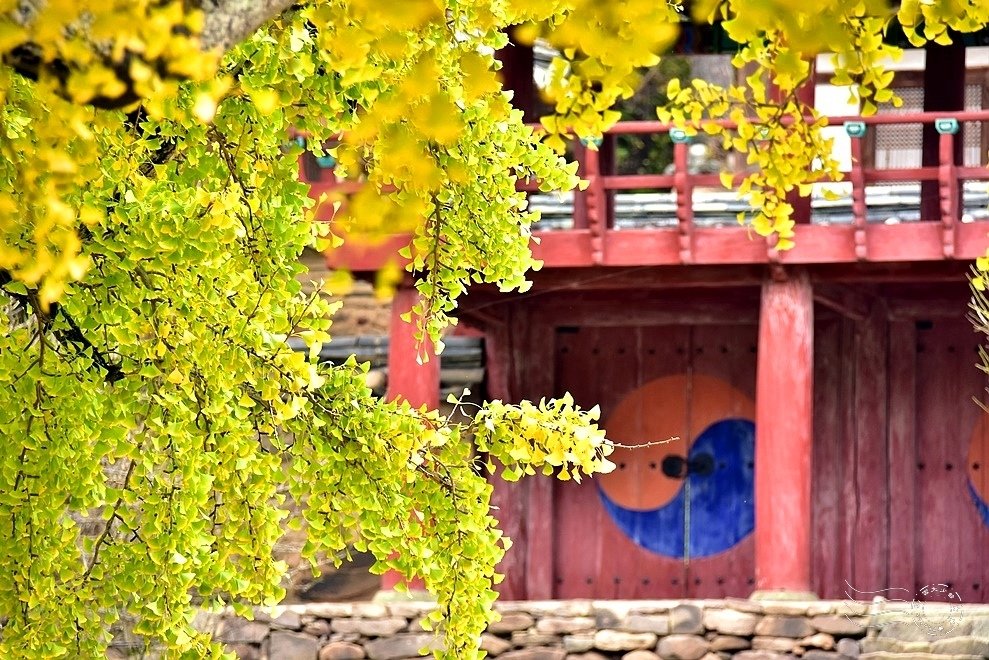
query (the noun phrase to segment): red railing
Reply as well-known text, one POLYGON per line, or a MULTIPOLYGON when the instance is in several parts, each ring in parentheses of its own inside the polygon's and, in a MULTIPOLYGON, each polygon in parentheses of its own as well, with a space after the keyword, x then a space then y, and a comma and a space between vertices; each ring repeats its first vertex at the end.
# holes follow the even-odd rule
MULTIPOLYGON (((961 222, 961 183, 968 180, 989 181, 989 168, 959 165, 956 155, 957 136, 951 129, 965 122, 989 123, 989 110, 952 113, 906 113, 893 115, 828 117, 828 126, 846 126, 850 139, 852 167, 841 179, 851 185, 851 223, 824 225, 811 223, 809 207, 797 211, 796 248, 778 253, 771 242, 758 237, 748 228, 730 224, 723 226, 699 226, 695 219, 694 190, 699 187, 721 188, 720 175, 689 172, 687 142, 674 141, 672 174, 620 174, 602 165, 601 151, 577 148, 581 176, 589 182, 586 190, 573 192, 573 223, 566 229, 536 232, 540 239, 533 252, 549 266, 604 266, 753 263, 825 263, 867 261, 919 261, 941 259, 971 259, 984 253, 989 243, 989 221, 961 222), (863 139, 870 127, 881 125, 939 125, 937 136, 937 165, 890 169, 863 167, 863 139), (936 204, 924 203, 921 196, 920 221, 890 225, 867 221, 867 186, 897 182, 919 183, 923 191, 936 195, 936 204), (614 194, 643 189, 668 190, 675 196, 675 226, 644 228, 616 228, 614 194)), ((348 246, 327 257, 332 265, 347 265, 356 270, 375 268, 407 241, 401 236, 375 248, 348 246)), ((675 127, 654 121, 621 122, 608 132, 608 136, 669 133, 675 127)), ((314 190, 333 188, 342 184, 313 182, 314 190)), ((536 184, 520 182, 520 190, 536 191, 536 184)), ((341 185, 351 192, 353 182, 341 185)), ((736 185, 744 174, 738 173, 734 178, 736 185)))

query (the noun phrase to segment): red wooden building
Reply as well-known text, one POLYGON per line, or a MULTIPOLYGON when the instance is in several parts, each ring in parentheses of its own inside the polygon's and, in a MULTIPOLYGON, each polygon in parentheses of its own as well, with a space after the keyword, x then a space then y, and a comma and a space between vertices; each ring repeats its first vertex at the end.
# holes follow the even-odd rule
MULTIPOLYGON (((733 221, 734 213, 709 211, 719 177, 690 173, 687 143, 676 142, 673 173, 622 176, 603 164, 602 151, 579 154, 588 188, 568 202, 566 228, 540 231, 535 253, 545 264, 528 293, 516 296, 474 289, 462 303, 461 322, 483 332, 486 344, 487 395, 510 400, 572 393, 582 406, 600 405, 608 434, 629 445, 679 436, 679 441, 618 454, 615 474, 578 484, 540 477, 497 487, 495 497, 503 527, 516 543, 506 560, 503 596, 511 599, 717 597, 783 589, 842 599, 852 592, 947 583, 966 602, 989 602, 989 435, 975 400, 985 401, 985 377, 977 368, 980 339, 967 318, 969 264, 989 247, 985 160, 965 163, 960 152, 961 133, 989 126, 989 109, 964 110, 965 48, 929 49, 923 111, 829 120, 848 136, 852 165, 846 176, 848 203, 838 211, 821 201, 799 204, 795 249, 782 253, 733 221), (882 167, 865 154, 878 127, 911 127, 923 136, 917 167, 882 167), (892 191, 902 198, 883 202, 892 191)), ((416 366, 410 328, 396 320, 415 298, 407 287, 395 297, 390 347, 390 395, 436 404, 437 362, 416 366)), ((403 240, 386 247, 334 253, 331 262, 370 271, 403 240)), ((611 133, 667 133, 670 128, 654 122, 620 123, 611 133)), ((518 87, 531 77, 523 64, 510 63, 518 87)), ((313 188, 336 185, 315 175, 313 188)))

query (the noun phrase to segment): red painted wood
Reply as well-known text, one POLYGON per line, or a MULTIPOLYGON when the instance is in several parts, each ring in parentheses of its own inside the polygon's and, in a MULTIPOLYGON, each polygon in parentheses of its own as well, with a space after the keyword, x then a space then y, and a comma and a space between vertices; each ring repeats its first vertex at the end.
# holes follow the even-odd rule
POLYGON ((813 367, 813 301, 811 284, 805 273, 793 272, 786 281, 767 280, 763 286, 760 320, 756 403, 755 528, 755 557, 756 589, 808 591, 810 587, 811 479, 813 367))
POLYGON ((390 327, 388 364, 389 370, 387 396, 389 400, 405 400, 414 406, 425 406, 431 409, 437 408, 439 403, 439 360, 436 356, 431 343, 427 341, 420 343, 415 338, 415 322, 409 323, 402 320, 401 316, 411 311, 419 298, 418 292, 410 287, 400 287, 393 298, 390 327))
POLYGON ((956 243, 955 258, 959 260, 971 260, 985 254, 989 245, 987 238, 989 231, 989 222, 975 222, 973 223, 961 223, 956 226, 956 243))
MULTIPOLYGON (((755 351, 758 341, 758 324, 736 325, 739 320, 733 313, 725 312, 722 316, 736 322, 729 325, 698 325, 691 328, 691 375, 713 376, 725 381, 753 400, 755 399, 756 377, 755 351)), ((755 565, 754 538, 750 536, 733 549, 710 557, 690 559, 687 569, 687 596, 691 598, 719 598, 749 595, 754 587, 755 565)), ((756 312, 757 304, 753 301, 749 313, 756 312)), ((691 434, 696 436, 702 429, 691 429, 691 434)))
MULTIPOLYGON (((676 146, 676 172, 672 175, 615 175, 602 171, 599 153, 575 146, 581 174, 590 182, 588 190, 574 193, 574 230, 535 233, 543 243, 534 246, 535 255, 551 268, 609 265, 735 264, 779 262, 792 264, 914 261, 954 258, 955 253, 968 258, 983 251, 989 222, 974 223, 963 228, 957 224, 959 179, 989 180, 989 169, 960 167, 949 157, 961 142, 945 135, 942 164, 895 170, 861 169, 860 140, 852 140, 854 170, 845 178, 853 183, 853 209, 857 219, 856 224, 831 226, 799 225, 796 230, 796 249, 787 252, 767 254, 765 242, 747 228, 733 226, 702 229, 694 226, 690 191, 697 185, 721 186, 717 175, 690 175, 686 168, 686 145, 676 146), (864 184, 875 182, 916 181, 935 183, 940 179, 942 191, 936 213, 925 212, 922 218, 949 223, 936 228, 928 221, 890 226, 864 223, 864 184), (613 210, 608 191, 644 187, 673 187, 678 190, 677 229, 611 230, 613 210)), ((350 242, 327 254, 327 265, 361 271, 375 270, 389 259, 404 263, 397 255, 398 249, 408 243, 408 237, 392 237, 378 245, 357 245, 350 242)), ((973 112, 932 112, 866 117, 828 117, 833 126, 852 119, 870 124, 929 123, 947 114, 961 121, 989 122, 989 110, 973 112)), ((672 127, 658 122, 621 122, 608 132, 609 138, 627 133, 662 133, 672 127)), ((312 195, 331 191, 335 196, 354 191, 360 182, 313 182, 312 195)), ((329 218, 330 206, 326 205, 320 217, 329 218)))
POLYGON ((542 260, 546 266, 557 267, 588 266, 592 265, 591 254, 591 233, 586 229, 576 229, 567 231, 552 231, 534 232, 540 242, 531 244, 534 258, 542 260))
POLYGON ((843 497, 845 435, 842 431, 849 407, 842 397, 842 381, 846 365, 842 348, 843 326, 848 322, 834 315, 827 319, 818 318, 815 323, 814 338, 814 434, 812 464, 812 487, 813 499, 812 522, 812 591, 821 598, 844 598, 844 582, 850 575, 849 556, 844 541, 845 514, 849 510, 843 497))
POLYGON ((954 228, 960 219, 958 210, 960 206, 960 198, 955 161, 955 136, 951 134, 944 134, 939 136, 939 178, 940 216, 942 227, 942 253, 945 258, 953 258, 955 250, 955 233, 954 228))
MULTIPOLYGON (((867 261, 875 263, 944 260, 943 227, 940 222, 912 222, 895 225, 869 224, 864 227, 867 261)), ((679 230, 669 228, 633 230, 606 230, 603 236, 604 266, 680 265, 679 230)), ((767 263, 765 241, 743 226, 713 228, 695 228, 692 233, 693 263, 699 265, 756 264, 767 263)), ((856 262, 855 227, 850 225, 798 225, 795 229, 796 247, 779 255, 782 264, 843 264, 856 262)), ((540 242, 532 245, 534 257, 543 261, 546 268, 583 268, 594 266, 591 235, 588 229, 534 232, 540 242)), ((408 243, 408 237, 394 236, 381 246, 366 248, 349 243, 324 255, 330 268, 348 268, 357 273, 377 270, 390 260, 402 262, 397 256, 398 249, 408 243)), ((972 259, 985 253, 989 231, 989 220, 954 225, 956 259, 972 259)))
MULTIPOLYGON (((552 599, 553 587, 553 558, 555 554, 553 531, 554 512, 553 505, 553 477, 538 475, 526 478, 527 498, 525 524, 525 593, 527 599, 552 599)), ((522 378, 519 391, 521 398, 538 401, 553 391, 553 351, 554 334, 551 326, 530 316, 524 330, 518 333, 524 352, 524 361, 519 365, 522 378)))
POLYGON ((676 208, 676 213, 678 225, 678 259, 680 263, 688 264, 693 263, 693 185, 688 168, 688 146, 684 141, 673 144, 674 167, 675 167, 674 179, 677 203, 676 208))
MULTIPOLYGON (((528 494, 527 483, 506 483, 495 475, 491 480, 493 484, 492 502, 493 514, 499 521, 499 528, 514 542, 496 569, 505 576, 504 581, 496 588, 503 599, 521 600, 527 598, 526 585, 528 494)), ((510 340, 502 345, 504 349, 502 356, 507 391, 512 401, 520 399, 524 396, 522 384, 525 378, 524 368, 527 358, 528 345, 524 342, 526 329, 529 325, 531 316, 525 304, 511 306, 501 314, 507 323, 507 334, 510 340)))
POLYGON ((856 259, 865 260, 868 255, 865 232, 867 217, 867 210, 865 196, 865 182, 862 164, 862 137, 850 137, 853 167, 848 177, 852 184, 852 205, 854 232, 854 246, 856 259))
POLYGON ((388 237, 379 243, 365 243, 355 240, 347 240, 339 247, 327 250, 324 255, 327 266, 332 269, 345 268, 357 272, 365 272, 378 270, 387 263, 392 262, 404 267, 409 261, 399 256, 399 250, 409 245, 411 236, 405 235, 394 235, 388 237))
MULTIPOLYGON (((686 563, 643 550, 628 539, 604 512, 594 483, 557 483, 555 502, 556 521, 555 598, 645 598, 720 595, 745 596, 752 589, 752 538, 720 555, 686 563)), ((724 318, 719 326, 649 325, 631 327, 620 325, 583 327, 565 326, 557 331, 556 395, 569 390, 581 405, 600 403, 604 419, 627 394, 641 385, 660 377, 688 373, 707 374, 722 379, 749 394, 754 391, 755 326, 724 325, 724 318)), ((685 427, 680 434, 684 437, 697 432, 685 427)), ((549 306, 545 312, 552 316, 556 307, 549 306)), ((659 408, 642 412, 655 415, 659 408)), ((670 304, 656 301, 656 307, 670 304)))
POLYGON ((912 588, 916 581, 916 563, 917 541, 916 518, 917 506, 916 470, 917 454, 915 427, 916 423, 915 411, 917 398, 916 369, 916 330, 914 320, 893 322, 889 323, 889 446, 888 450, 889 478, 889 585, 912 588))
POLYGON ((605 247, 605 265, 617 266, 679 263, 679 233, 677 229, 665 228, 664 229, 644 230, 633 229, 607 232, 604 237, 605 247))
POLYGON ((607 175, 601 177, 602 184, 608 190, 633 190, 647 188, 672 188, 675 184, 675 175, 646 174, 640 174, 636 175, 628 174, 620 175, 607 175))
POLYGON ((603 262, 605 254, 603 238, 608 222, 608 205, 601 177, 600 151, 589 148, 583 151, 583 158, 584 178, 589 182, 583 195, 585 202, 587 227, 590 235, 591 262, 596 265, 603 262))
MULTIPOLYGON (((839 395, 844 414, 839 418, 842 451, 841 468, 842 479, 840 483, 841 495, 845 510, 839 537, 839 542, 844 555, 840 568, 843 583, 842 595, 848 590, 855 594, 853 582, 855 580, 854 561, 856 531, 852 521, 858 502, 858 484, 855 477, 858 467, 855 445, 857 412, 855 405, 855 393, 857 374, 855 360, 857 341, 857 324, 846 320, 841 327, 841 350, 842 370, 839 385, 839 395)), ((868 600, 868 595, 861 599, 868 600)))
POLYGON ((869 260, 875 262, 918 261, 943 259, 942 237, 940 223, 930 222, 916 222, 897 225, 871 224, 866 229, 869 260))
MULTIPOLYGON (((911 181, 936 181, 939 174, 938 167, 934 166, 929 167, 907 168, 874 170, 868 169, 862 171, 863 180, 867 183, 887 183, 911 181)), ((931 220, 937 219, 936 215, 926 219, 931 220)))
POLYGON ((850 476, 855 488, 854 509, 847 523, 853 535, 852 556, 852 573, 848 580, 858 589, 882 589, 888 582, 887 564, 888 544, 888 459, 886 454, 887 438, 887 373, 888 331, 884 308, 876 304, 869 317, 856 325, 854 398, 852 402, 855 413, 855 434, 850 448, 855 462, 850 476))
POLYGON ((967 489, 968 474, 967 465, 973 431, 984 414, 971 398, 984 398, 985 376, 975 369, 977 337, 961 311, 955 319, 937 319, 918 328, 916 350, 917 378, 916 426, 917 442, 917 461, 914 473, 917 486, 918 515, 916 587, 939 583, 948 584, 960 594, 963 602, 985 602, 989 573, 989 527, 980 520, 967 489))
MULTIPOLYGON (((415 325, 402 320, 400 315, 410 312, 418 299, 418 292, 410 287, 400 287, 393 298, 390 325, 388 362, 389 369, 386 399, 391 400, 404 400, 415 406, 425 406, 431 409, 437 408, 439 403, 439 361, 428 341, 420 345, 415 338, 415 325), (419 355, 426 359, 420 364, 419 355)), ((403 578, 397 572, 389 571, 382 575, 381 589, 392 590, 403 578)), ((422 589, 422 582, 414 579, 409 586, 418 589, 422 589)))

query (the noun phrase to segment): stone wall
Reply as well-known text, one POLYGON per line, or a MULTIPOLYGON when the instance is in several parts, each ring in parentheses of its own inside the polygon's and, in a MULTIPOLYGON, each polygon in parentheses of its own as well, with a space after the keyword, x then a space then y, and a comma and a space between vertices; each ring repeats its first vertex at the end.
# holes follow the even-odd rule
MULTIPOLYGON (((759 660, 879 660, 890 657, 909 660, 972 660, 989 657, 989 606, 882 601, 867 603, 848 601, 756 601, 730 599, 698 601, 580 601, 502 602, 496 606, 503 617, 483 635, 482 647, 499 660, 759 660)), ((402 660, 416 657, 419 650, 435 642, 431 633, 424 632, 418 623, 431 604, 405 601, 390 603, 328 603, 286 606, 258 614, 255 621, 220 616, 209 623, 215 635, 242 659, 299 660, 402 660)))

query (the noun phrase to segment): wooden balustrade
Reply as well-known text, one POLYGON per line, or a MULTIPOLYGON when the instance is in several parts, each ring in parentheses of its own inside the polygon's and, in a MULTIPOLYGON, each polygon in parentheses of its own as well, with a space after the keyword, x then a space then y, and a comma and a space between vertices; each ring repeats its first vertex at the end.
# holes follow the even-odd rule
MULTIPOLYGON (((851 223, 831 224, 797 224, 794 249, 778 252, 749 229, 730 222, 723 226, 700 226, 695 220, 694 189, 722 187, 719 175, 690 172, 687 140, 674 134, 673 173, 619 174, 604 170, 598 150, 580 147, 575 150, 587 189, 573 192, 573 221, 568 229, 537 231, 541 243, 533 246, 535 255, 549 267, 709 264, 882 262, 969 259, 982 255, 989 246, 989 219, 961 223, 963 181, 989 181, 989 169, 956 163, 954 153, 957 128, 962 122, 988 122, 989 110, 952 113, 909 113, 868 117, 844 116, 827 118, 828 126, 844 126, 849 136, 852 167, 839 181, 850 184, 851 223), (935 167, 880 169, 863 166, 863 137, 877 125, 934 124, 938 129, 939 164, 935 167), (937 182, 940 217, 890 225, 868 221, 867 186, 901 182, 937 182), (616 228, 613 194, 642 189, 670 190, 675 199, 675 210, 668 227, 616 228)), ((327 255, 329 264, 365 271, 379 267, 405 240, 399 237, 373 249, 349 244, 327 255)), ((607 135, 668 134, 676 127, 656 121, 619 122, 607 135)), ((354 189, 354 182, 313 181, 315 192, 336 188, 354 189)), ((536 185, 531 182, 519 185, 520 190, 536 191, 536 185)), ((729 130, 735 127, 731 122, 718 122, 729 130)), ((734 176, 736 185, 743 176, 740 172, 734 176)))

